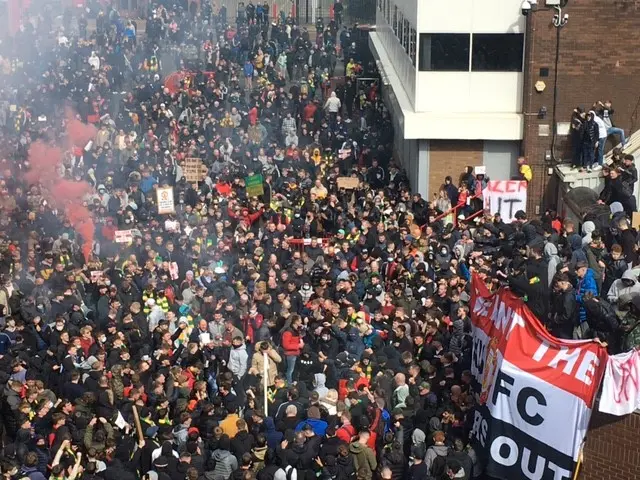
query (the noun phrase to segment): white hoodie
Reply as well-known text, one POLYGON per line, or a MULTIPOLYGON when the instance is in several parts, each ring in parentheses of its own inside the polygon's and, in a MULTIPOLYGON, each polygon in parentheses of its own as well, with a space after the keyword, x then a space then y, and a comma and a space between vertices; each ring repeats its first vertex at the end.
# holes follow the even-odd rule
POLYGON ((339 98, 337 97, 335 92, 331 92, 331 94, 330 98, 326 101, 325 105, 325 109, 330 113, 338 113, 341 107, 341 102, 339 98))
POLYGON ((89 57, 88 62, 92 68, 94 70, 98 70, 100 67, 100 61, 99 57, 94 53, 96 52, 92 52, 91 56, 89 57))
POLYGON ((598 133, 599 139, 607 138, 607 128, 604 122, 600 117, 596 115, 595 111, 590 111, 589 113, 593 115, 594 121, 598 126, 599 134, 598 133))

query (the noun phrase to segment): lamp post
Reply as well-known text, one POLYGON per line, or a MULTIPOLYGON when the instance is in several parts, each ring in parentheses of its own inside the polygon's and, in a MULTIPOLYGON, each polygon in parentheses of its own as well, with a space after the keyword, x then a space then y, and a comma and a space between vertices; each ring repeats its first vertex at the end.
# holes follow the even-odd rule
POLYGON ((535 171, 534 175, 535 181, 530 187, 532 191, 531 199, 528 208, 537 214, 542 206, 534 199, 543 197, 546 190, 549 178, 546 172, 551 165, 550 159, 557 163, 559 158, 556 154, 557 132, 558 80, 559 70, 560 42, 560 31, 568 24, 569 16, 564 10, 569 0, 561 0, 559 5, 545 6, 546 0, 535 0, 523 0, 521 7, 521 14, 526 17, 526 32, 524 96, 523 109, 525 113, 524 145, 527 152, 521 152, 528 155, 537 152, 529 160, 535 171), (551 22, 556 34, 555 57, 554 55, 552 105, 543 117, 540 102, 537 97, 543 91, 535 92, 534 87, 538 73, 536 66, 536 53, 540 46, 536 44, 536 36, 542 33, 539 29, 542 20, 542 26, 546 23, 543 18, 543 11, 554 11, 551 22), (550 117, 552 137, 548 151, 542 152, 536 150, 535 146, 538 141, 537 123, 535 119, 542 120, 550 117))

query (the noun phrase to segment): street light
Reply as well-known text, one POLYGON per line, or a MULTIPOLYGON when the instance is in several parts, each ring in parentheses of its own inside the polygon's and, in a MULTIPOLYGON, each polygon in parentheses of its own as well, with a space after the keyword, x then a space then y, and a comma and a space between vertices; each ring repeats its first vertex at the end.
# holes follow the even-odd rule
POLYGON ((569 16, 566 12, 563 16, 562 11, 562 7, 558 6, 554 6, 557 12, 554 16, 552 22, 554 26, 554 27, 559 28, 558 29, 563 27, 568 23, 569 19, 569 16))

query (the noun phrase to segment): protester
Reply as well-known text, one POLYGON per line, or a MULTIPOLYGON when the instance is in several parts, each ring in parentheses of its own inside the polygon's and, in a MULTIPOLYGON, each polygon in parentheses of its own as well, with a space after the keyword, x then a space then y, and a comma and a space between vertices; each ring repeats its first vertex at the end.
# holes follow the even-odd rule
MULTIPOLYGON (((584 228, 550 214, 537 221, 520 210, 511 224, 467 199, 481 195, 488 180, 470 168, 446 177, 433 203, 412 190, 406 171, 392 161, 393 125, 375 86, 363 88, 357 76, 378 75, 354 29, 341 25, 344 5, 334 2, 335 21, 322 21, 316 39, 286 14, 270 17, 269 5, 239 4, 235 27, 228 26, 226 9, 189 12, 178 6, 150 5, 144 31, 111 8, 97 14, 95 30, 71 9, 58 27, 49 8, 33 11, 14 39, 0 45, 3 70, 0 188, 0 353, 4 444, 0 467, 7 478, 18 475, 33 478, 248 480, 471 478, 479 475, 482 465, 468 441, 472 416, 480 398, 472 390, 470 276, 479 275, 491 290, 506 286, 522 298, 552 334, 565 339, 597 338, 613 352, 635 348, 640 340, 637 235, 628 218, 634 207, 629 190, 637 180, 633 158, 622 157, 608 172, 602 202, 610 206, 612 219, 583 218, 584 228), (157 192, 172 187, 174 212, 160 214, 157 192), (327 77, 338 68, 349 74, 344 86, 327 77)), ((594 160, 596 137, 580 144, 585 167, 594 160)), ((520 158, 519 175, 530 183, 532 168, 520 158)))

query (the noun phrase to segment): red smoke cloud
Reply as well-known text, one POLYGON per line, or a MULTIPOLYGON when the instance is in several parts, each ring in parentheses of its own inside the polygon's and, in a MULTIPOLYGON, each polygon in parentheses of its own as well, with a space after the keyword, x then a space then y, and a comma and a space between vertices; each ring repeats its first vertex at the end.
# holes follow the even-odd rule
POLYGON ((65 108, 66 128, 69 143, 70 143, 69 147, 77 146, 83 148, 90 140, 94 139, 97 133, 97 130, 95 126, 90 124, 86 124, 76 118, 73 112, 70 108, 65 108))
MULTIPOLYGON (((43 194, 49 203, 59 209, 63 209, 65 215, 74 229, 83 239, 82 250, 85 260, 88 260, 92 250, 95 228, 91 212, 83 204, 83 198, 92 192, 92 186, 85 181, 77 182, 61 178, 59 174, 63 161, 63 152, 61 148, 47 144, 41 140, 32 144, 29 150, 29 158, 31 169, 26 175, 27 180, 32 183, 40 183, 43 187, 43 194)), ((70 150, 74 146, 84 147, 88 141, 95 137, 96 130, 94 126, 84 124, 75 118, 71 110, 67 109, 66 113, 67 139, 67 146, 70 150)))

